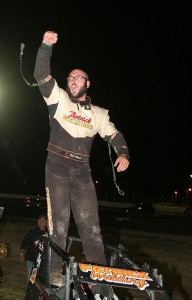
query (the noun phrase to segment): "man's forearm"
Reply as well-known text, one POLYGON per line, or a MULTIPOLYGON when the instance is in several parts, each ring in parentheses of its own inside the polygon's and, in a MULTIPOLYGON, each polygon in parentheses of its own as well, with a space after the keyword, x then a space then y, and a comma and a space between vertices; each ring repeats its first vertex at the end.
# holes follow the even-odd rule
POLYGON ((48 98, 50 95, 54 85, 54 80, 51 75, 50 60, 52 53, 52 46, 49 46, 42 42, 41 46, 39 47, 36 59, 35 69, 34 72, 34 76, 39 86, 41 94, 45 97, 48 98))
POLYGON ((20 249, 20 256, 24 256, 25 252, 25 249, 20 249))
POLYGON ((114 149, 118 157, 119 156, 122 154, 125 154, 129 160, 130 158, 128 147, 124 138, 121 132, 118 131, 115 135, 111 140, 111 145, 114 149))

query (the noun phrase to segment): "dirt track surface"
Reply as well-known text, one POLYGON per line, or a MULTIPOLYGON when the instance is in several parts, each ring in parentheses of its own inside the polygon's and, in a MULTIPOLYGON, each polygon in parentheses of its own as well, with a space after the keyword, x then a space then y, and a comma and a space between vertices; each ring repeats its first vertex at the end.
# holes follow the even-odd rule
MULTIPOLYGON (((153 268, 157 268, 159 274, 163 274, 163 278, 164 286, 171 296, 173 300, 192 300, 192 240, 190 236, 186 236, 150 233, 130 230, 124 230, 104 229, 103 234, 105 242, 116 247, 119 243, 123 245, 129 250, 129 254, 142 264, 147 263, 153 268)), ((0 242, 11 244, 12 248, 11 256, 6 258, 0 259, 0 300, 24 300, 27 283, 26 268, 19 262, 19 249, 21 240, 26 232, 30 229, 36 226, 36 220, 20 218, 7 218, 5 222, 1 222, 0 227, 0 242)), ((138 299, 143 300, 148 299, 146 292, 138 292, 128 289, 118 289, 117 292, 120 300, 134 300, 138 299)), ((72 229, 72 233, 75 234, 75 229, 72 229)), ((157 299, 161 299, 159 296, 157 299)))

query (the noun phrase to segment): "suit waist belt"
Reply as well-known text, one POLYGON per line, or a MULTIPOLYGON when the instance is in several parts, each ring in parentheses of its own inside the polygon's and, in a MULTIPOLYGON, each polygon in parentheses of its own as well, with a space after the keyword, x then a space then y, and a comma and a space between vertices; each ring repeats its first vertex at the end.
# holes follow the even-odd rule
POLYGON ((59 147, 50 143, 49 142, 47 150, 53 153, 62 157, 78 161, 83 162, 88 162, 89 160, 89 156, 91 155, 85 155, 80 153, 76 153, 72 151, 66 150, 59 147))

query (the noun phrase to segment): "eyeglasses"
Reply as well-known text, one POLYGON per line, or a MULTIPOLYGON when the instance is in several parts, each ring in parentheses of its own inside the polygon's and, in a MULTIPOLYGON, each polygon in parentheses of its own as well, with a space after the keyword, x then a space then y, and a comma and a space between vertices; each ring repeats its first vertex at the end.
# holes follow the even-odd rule
POLYGON ((81 75, 77 75, 75 76, 69 76, 67 77, 67 81, 71 81, 75 80, 78 81, 82 81, 84 79, 85 80, 89 80, 87 78, 81 75))

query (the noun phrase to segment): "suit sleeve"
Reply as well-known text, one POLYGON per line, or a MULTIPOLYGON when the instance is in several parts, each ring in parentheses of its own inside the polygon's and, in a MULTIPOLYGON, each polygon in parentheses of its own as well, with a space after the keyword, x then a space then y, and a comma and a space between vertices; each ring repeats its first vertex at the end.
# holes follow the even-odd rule
POLYGON ((118 157, 123 154, 127 155, 128 159, 130 159, 129 151, 128 148, 127 144, 123 135, 110 120, 110 117, 107 109, 99 108, 98 111, 98 118, 99 128, 98 132, 102 138, 112 146, 118 157))
POLYGON ((52 78, 48 81, 44 80, 50 75, 51 75, 50 61, 53 47, 51 46, 49 46, 42 42, 40 47, 38 49, 36 60, 34 73, 34 77, 36 80, 39 86, 40 91, 43 97, 44 97, 48 98, 50 95, 54 86, 55 82, 56 81, 52 78))
POLYGON ((128 147, 123 135, 120 131, 117 131, 116 136, 115 134, 114 139, 112 135, 109 140, 109 141, 115 152, 116 152, 117 156, 121 156, 119 155, 123 154, 127 155, 128 159, 130 159, 130 156, 128 147))

